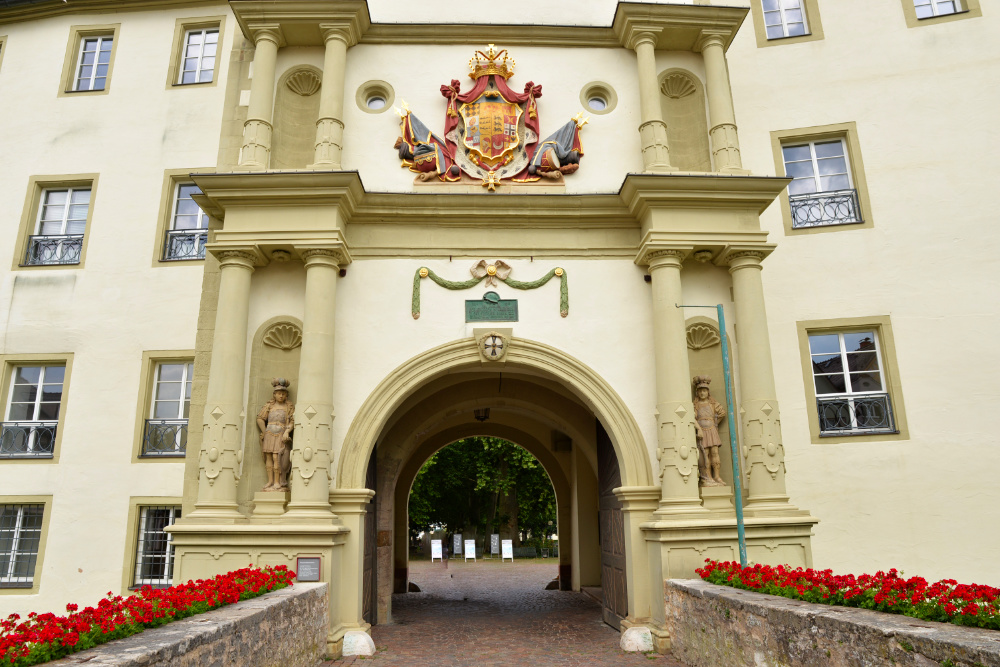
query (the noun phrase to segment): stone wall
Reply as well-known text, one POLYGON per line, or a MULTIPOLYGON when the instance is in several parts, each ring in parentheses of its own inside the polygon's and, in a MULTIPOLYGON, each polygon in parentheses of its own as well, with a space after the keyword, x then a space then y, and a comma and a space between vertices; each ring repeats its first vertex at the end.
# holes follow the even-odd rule
POLYGON ((257 667, 316 667, 326 656, 329 622, 328 585, 324 583, 300 583, 253 599, 195 616, 91 649, 48 664, 60 667, 85 664, 89 667, 115 666, 120 667, 201 667, 207 665, 257 667))
POLYGON ((963 627, 859 609, 813 604, 714 585, 698 580, 667 580, 665 584, 666 626, 671 638, 671 649, 675 657, 691 667, 724 667, 740 665, 759 667, 789 667, 822 665, 832 667, 866 667, 876 665, 970 667, 1000 667, 1000 632, 963 627))

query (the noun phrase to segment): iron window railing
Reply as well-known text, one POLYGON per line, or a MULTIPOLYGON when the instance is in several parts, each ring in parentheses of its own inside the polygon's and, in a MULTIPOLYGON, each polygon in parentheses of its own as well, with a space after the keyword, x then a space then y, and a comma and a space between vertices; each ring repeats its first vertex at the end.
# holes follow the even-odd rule
POLYGON ((188 419, 146 419, 141 456, 148 457, 170 457, 174 456, 183 457, 186 452, 188 425, 188 419))
POLYGON ((821 226, 862 223, 861 210, 858 194, 856 189, 811 193, 789 196, 793 228, 804 228, 821 226))
POLYGON ((889 394, 866 394, 866 395, 823 397, 817 398, 820 432, 820 436, 830 436, 878 433, 898 433, 895 423, 889 394))
POLYGON ((0 422, 0 459, 21 458, 52 458, 58 421, 33 421, 29 422, 0 422))
POLYGON ((175 261, 201 259, 205 259, 205 245, 207 241, 207 230, 167 230, 163 256, 163 261, 175 261))
POLYGON ((39 235, 29 236, 24 265, 30 266, 39 265, 80 264, 84 235, 78 235, 39 235))
POLYGON ((31 588, 40 544, 44 505, 40 504, 5 504, 0 506, 0 588, 31 588))

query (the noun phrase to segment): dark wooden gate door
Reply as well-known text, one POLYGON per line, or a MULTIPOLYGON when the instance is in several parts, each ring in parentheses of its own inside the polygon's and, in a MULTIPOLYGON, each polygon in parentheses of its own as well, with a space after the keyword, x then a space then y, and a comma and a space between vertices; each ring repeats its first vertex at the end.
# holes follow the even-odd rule
MULTIPOLYGON (((364 543, 362 584, 363 616, 364 620, 374 626, 377 622, 376 537, 377 522, 376 509, 376 500, 374 496, 369 501, 364 520, 364 543)), ((377 456, 374 447, 371 455, 366 478, 366 488, 376 491, 376 480, 377 456)))
POLYGON ((619 630, 621 622, 628 614, 624 523, 621 503, 613 493, 614 488, 621 486, 621 476, 617 457, 610 439, 602 425, 597 422, 597 445, 599 476, 599 537, 601 548, 602 587, 604 608, 602 617, 606 623, 619 630))

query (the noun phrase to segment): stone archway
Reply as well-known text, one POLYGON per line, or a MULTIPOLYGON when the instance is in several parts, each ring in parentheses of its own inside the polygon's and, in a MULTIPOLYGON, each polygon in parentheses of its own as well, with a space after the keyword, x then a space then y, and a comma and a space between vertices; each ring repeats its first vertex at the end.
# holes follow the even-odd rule
MULTIPOLYGON (((361 493, 372 454, 378 444, 377 500, 380 496, 377 545, 380 550, 379 620, 389 619, 391 592, 405 590, 405 550, 406 502, 414 476, 431 452, 470 435, 497 435, 522 445, 543 464, 555 489, 559 506, 560 566, 566 565, 566 581, 579 588, 586 550, 577 539, 571 552, 564 550, 575 530, 587 536, 597 550, 597 528, 587 529, 586 522, 597 515, 597 429, 608 434, 621 474, 621 494, 658 495, 648 451, 632 413, 609 384, 587 365, 551 346, 522 338, 512 338, 503 364, 484 362, 472 338, 444 344, 404 363, 380 383, 360 408, 347 433, 338 461, 335 494, 361 493), (487 426, 473 421, 472 412, 477 407, 493 407, 493 417, 487 426), (573 442, 572 455, 554 454, 557 433, 573 442), (562 554, 575 565, 572 577, 562 554)), ((626 510, 625 537, 630 619, 649 616, 649 578, 646 550, 638 513, 633 517, 626 510)), ((348 539, 348 553, 364 554, 363 536, 352 534, 348 539)), ((344 581, 356 580, 358 574, 348 565, 343 571, 344 581)), ((600 555, 596 555, 596 578, 600 582, 600 555)))

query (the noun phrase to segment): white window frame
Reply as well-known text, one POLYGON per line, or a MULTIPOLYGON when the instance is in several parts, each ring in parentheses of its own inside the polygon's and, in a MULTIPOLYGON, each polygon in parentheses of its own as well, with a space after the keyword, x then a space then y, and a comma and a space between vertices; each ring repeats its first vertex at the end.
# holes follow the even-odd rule
MULTIPOLYGON (((808 146, 810 153, 810 158, 812 166, 812 177, 815 189, 812 193, 832 192, 837 190, 822 190, 821 174, 819 168, 819 160, 828 158, 818 158, 816 154, 816 144, 839 142, 842 149, 848 183, 848 189, 855 189, 854 181, 848 151, 847 142, 842 138, 827 138, 817 140, 799 141, 781 144, 783 165, 787 176, 789 163, 785 158, 783 149, 808 146)), ((794 177, 793 180, 804 180, 804 177, 794 177)), ((828 174, 825 176, 840 175, 838 174, 828 174)))
MULTIPOLYGON (((851 330, 830 332, 816 331, 807 332, 807 342, 809 346, 809 361, 814 393, 819 402, 825 399, 847 398, 850 405, 851 423, 852 428, 827 431, 822 431, 822 419, 820 423, 820 434, 837 435, 866 434, 873 432, 889 432, 885 429, 877 430, 858 426, 853 398, 867 396, 885 396, 890 412, 892 408, 892 398, 888 388, 888 380, 882 356, 882 348, 877 327, 861 327, 851 330), (844 336, 848 335, 868 332, 872 334, 881 389, 869 391, 855 391, 852 386, 850 370, 844 336), (811 337, 837 335, 842 369, 840 374, 844 377, 845 392, 821 393, 816 383, 817 377, 837 375, 833 373, 816 373, 812 360, 814 356, 811 345, 811 337)), ((896 424, 894 415, 891 423, 896 424)))
POLYGON ((110 73, 110 62, 111 58, 110 54, 114 46, 114 42, 115 34, 109 35, 90 35, 81 37, 76 66, 74 71, 72 91, 81 91, 104 90, 107 88, 107 84, 110 73), (102 47, 105 41, 111 42, 111 49, 109 49, 109 63, 104 63, 108 68, 108 73, 103 77, 105 80, 103 88, 95 89, 93 86, 97 78, 97 69, 99 65, 99 60, 102 47), (97 47, 95 51, 95 58, 92 67, 91 76, 85 79, 81 78, 81 73, 86 43, 93 40, 97 40, 97 47), (87 81, 87 87, 81 89, 80 82, 87 81))
POLYGON ((6 571, 0 572, 0 588, 33 588, 44 525, 44 504, 38 503, 5 503, 1 505, 15 507, 18 511, 9 555, 10 559, 6 571), (43 523, 38 528, 38 540, 34 547, 34 551, 20 551, 21 543, 24 538, 24 513, 26 508, 41 507, 43 523), (31 574, 23 577, 15 577, 14 573, 19 554, 23 557, 34 558, 31 574))
MULTIPOLYGON (((50 435, 52 439, 51 445, 54 451, 56 434, 60 420, 62 400, 65 390, 65 367, 57 364, 36 366, 24 364, 19 364, 12 367, 11 372, 5 417, 3 437, 8 437, 7 428, 18 429, 13 424, 39 424, 56 423, 55 428, 46 426, 28 426, 28 439, 25 452, 21 455, 11 453, 3 456, 4 460, 23 458, 51 458, 54 454, 43 449, 36 450, 36 445, 40 436, 39 431, 51 431, 50 435), (37 367, 41 368, 36 396, 33 403, 31 419, 12 419, 11 413, 15 403, 13 397, 16 386, 15 380, 19 369, 37 367), (51 368, 64 368, 64 379, 59 383, 61 388, 57 418, 53 420, 45 420, 39 419, 39 414, 41 403, 52 403, 43 400, 46 373, 51 368)), ((27 402, 19 401, 19 406, 27 402)))
POLYGON ((173 525, 181 516, 181 506, 169 505, 140 505, 139 510, 138 525, 136 533, 135 560, 132 581, 130 588, 137 588, 148 585, 155 587, 169 587, 171 583, 174 563, 174 550, 171 532, 165 532, 166 538, 166 549, 164 554, 157 552, 153 554, 145 552, 147 530, 148 510, 165 509, 170 511, 170 521, 167 525, 173 525), (141 577, 144 558, 151 556, 164 558, 164 578, 145 578, 141 577))
POLYGON ((918 19, 923 19, 956 14, 965 11, 960 0, 914 0, 914 10, 919 12, 919 8, 929 5, 932 11, 932 16, 922 17, 918 17, 918 19), (941 11, 938 5, 949 3, 955 8, 951 11, 941 11))
MULTIPOLYGON (((57 364, 35 366, 27 364, 19 364, 12 367, 9 392, 7 402, 6 421, 36 422, 53 421, 51 420, 42 420, 38 419, 38 415, 42 401, 43 392, 43 388, 45 384, 45 375, 49 368, 61 368, 65 370, 65 366, 57 364), (38 389, 33 406, 33 418, 22 420, 11 420, 11 411, 14 403, 13 396, 15 388, 15 379, 19 368, 31 368, 36 367, 42 368, 39 378, 38 389)), ((65 389, 65 373, 63 380, 59 383, 62 387, 60 394, 60 405, 65 389)), ((59 419, 57 416, 56 423, 59 419)))
POLYGON ((762 12, 764 19, 764 29, 765 35, 769 40, 776 39, 781 39, 789 37, 802 37, 811 34, 803 0, 796 0, 798 3, 798 7, 785 7, 783 3, 787 0, 777 0, 778 4, 777 12, 781 21, 782 35, 777 37, 772 37, 767 34, 767 18, 769 14, 773 14, 776 10, 768 10, 762 5, 762 12), (798 9, 802 18, 802 25, 804 31, 802 35, 791 35, 789 32, 789 23, 786 17, 785 12, 789 9, 798 9))
POLYGON ((219 58, 218 46, 221 35, 219 26, 189 29, 185 31, 181 46, 180 61, 178 68, 177 85, 191 85, 199 83, 210 83, 214 80, 215 62, 210 68, 203 67, 205 55, 205 40, 210 32, 218 35, 216 45, 216 53, 212 58, 219 58), (190 44, 190 37, 195 34, 202 34, 203 38, 199 54, 197 59, 196 70, 185 70, 185 64, 187 57, 187 50, 190 44), (196 81, 184 83, 183 79, 186 72, 194 72, 196 81), (213 76, 206 81, 201 81, 201 74, 204 70, 210 72, 213 76))
MULTIPOLYGON (((92 198, 92 187, 88 185, 85 187, 64 187, 46 188, 42 190, 39 201, 35 225, 35 236, 41 235, 44 212, 47 206, 47 199, 50 193, 61 192, 66 191, 67 197, 61 219, 60 230, 58 234, 50 234, 46 236, 52 236, 67 235, 67 227, 70 221, 69 215, 72 205, 72 197, 75 192, 85 191, 90 192, 92 198)), ((84 228, 86 227, 87 217, 85 216, 83 220, 84 228)), ((88 198, 88 211, 89 213, 90 200, 88 198)), ((44 222, 53 222, 51 219, 44 222)))
MULTIPOLYGON (((149 419, 190 419, 183 416, 183 408, 185 401, 185 387, 192 382, 192 375, 189 371, 193 365, 193 360, 187 361, 165 361, 156 363, 152 395, 150 403, 149 419), (180 381, 171 380, 165 381, 169 383, 179 383, 181 387, 181 392, 178 402, 178 415, 175 417, 156 417, 155 412, 159 385, 161 381, 160 377, 162 368, 167 365, 178 366, 182 366, 182 375, 180 381)), ((190 404, 190 398, 186 400, 190 404)))
MULTIPOLYGON (((199 187, 192 181, 178 182, 175 184, 172 209, 170 221, 170 230, 175 231, 179 229, 177 226, 177 220, 179 213, 179 205, 182 199, 181 194, 181 188, 191 186, 199 187)), ((207 230, 208 226, 208 215, 198 206, 199 213, 198 217, 199 227, 186 229, 185 231, 190 231, 193 233, 198 230, 207 230)), ((193 198, 187 197, 186 199, 191 199, 193 202, 193 198)), ((198 188, 200 195, 201 190, 198 188)))

